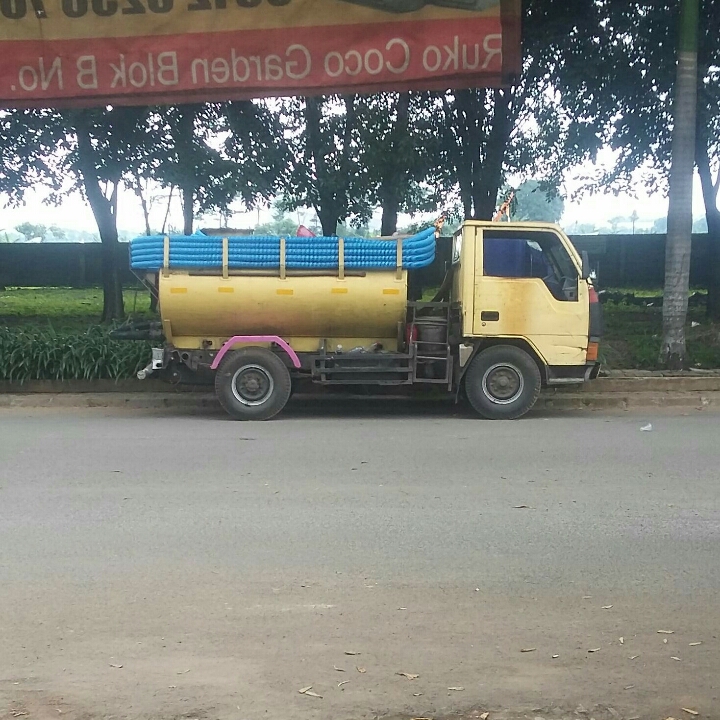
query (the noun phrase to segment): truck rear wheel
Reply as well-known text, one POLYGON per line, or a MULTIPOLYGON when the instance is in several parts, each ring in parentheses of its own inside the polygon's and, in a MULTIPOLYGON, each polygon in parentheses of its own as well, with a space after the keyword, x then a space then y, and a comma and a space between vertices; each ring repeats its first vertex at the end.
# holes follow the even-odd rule
POLYGON ((542 381, 539 369, 534 359, 527 352, 517 347, 508 345, 492 346, 479 353, 472 361, 464 380, 466 394, 470 403, 476 412, 488 419, 517 419, 526 414, 534 405, 540 393, 542 381))
POLYGON ((289 399, 291 391, 291 378, 287 367, 275 354, 264 348, 250 347, 229 353, 218 368, 215 379, 216 394, 222 406, 233 418, 241 420, 267 420, 273 417, 283 409, 289 399))

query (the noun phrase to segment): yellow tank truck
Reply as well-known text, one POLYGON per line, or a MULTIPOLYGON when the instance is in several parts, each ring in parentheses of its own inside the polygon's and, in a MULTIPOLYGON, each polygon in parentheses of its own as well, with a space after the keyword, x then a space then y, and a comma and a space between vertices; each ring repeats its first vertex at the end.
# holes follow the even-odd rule
POLYGON ((302 267, 303 262, 291 262, 294 238, 265 238, 256 245, 275 259, 266 268, 255 245, 246 253, 227 238, 214 238, 212 251, 208 240, 160 237, 152 249, 132 246, 133 266, 158 292, 161 322, 121 328, 115 337, 162 339, 162 346, 153 350, 153 361, 138 377, 158 373, 177 381, 213 380, 219 402, 234 419, 266 420, 282 411, 295 385, 303 379, 324 386, 434 386, 458 397, 462 393, 480 416, 492 419, 518 419, 534 406, 542 387, 584 382, 597 376, 602 319, 586 256, 581 257, 559 227, 542 223, 505 223, 466 221, 454 235, 451 261, 444 281, 432 303, 408 300, 408 275, 414 273, 409 238, 363 240, 370 253, 382 251, 385 267, 366 267, 347 241, 340 238, 304 239, 314 253, 326 246, 332 253, 332 267, 302 267), (198 242, 205 254, 198 260, 198 242))

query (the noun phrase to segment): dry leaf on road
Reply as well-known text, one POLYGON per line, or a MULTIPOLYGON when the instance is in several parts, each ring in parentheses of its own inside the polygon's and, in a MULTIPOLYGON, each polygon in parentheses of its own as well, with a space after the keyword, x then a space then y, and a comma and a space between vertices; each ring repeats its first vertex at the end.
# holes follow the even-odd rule
POLYGON ((630 656, 629 659, 632 660, 636 659, 640 656, 638 655, 633 655, 635 656, 630 656))
POLYGON ((520 652, 523 653, 527 653, 536 651, 536 648, 534 647, 530 648, 522 648, 520 652))
POLYGON ((674 631, 668 630, 658 630, 657 633, 660 634, 674 634, 674 631))
POLYGON ((409 680, 414 680, 420 677, 419 676, 418 674, 414 674, 403 672, 397 672, 396 675, 402 676, 408 679, 409 680))
POLYGON ((345 672, 345 670, 334 665, 333 668, 336 671, 341 672, 345 672))
POLYGON ((693 716, 698 716, 699 714, 700 713, 696 711, 688 708, 683 708, 685 707, 681 708, 683 711, 693 716))
POLYGON ((465 688, 460 686, 455 686, 453 687, 448 687, 448 690, 451 691, 464 691, 465 688))
POLYGON ((635 685, 629 685, 624 687, 625 690, 629 690, 635 688, 635 685))
POLYGON ((480 720, 487 720, 488 718, 490 713, 488 712, 484 712, 479 716, 480 720))
POLYGON ((553 656, 552 654, 552 659, 556 659, 560 657, 559 656, 558 654, 554 654, 553 656))
POLYGON ((602 609, 610 609, 614 606, 612 605, 605 605, 607 606, 602 606, 602 609))
POLYGON ((358 666, 356 666, 356 668, 357 672, 362 674, 366 673, 366 668, 358 666))
POLYGON ((347 684, 351 681, 343 681, 339 683, 338 683, 337 687, 340 688, 346 684, 347 684))
POLYGON ((702 645, 702 642, 692 642, 694 643, 689 643, 689 646, 692 647, 702 645))
POLYGON ((600 651, 601 648, 591 648, 593 649, 588 649, 587 653, 595 653, 599 651, 600 651))
POLYGON ((357 656, 361 654, 359 652, 351 651, 345 651, 344 655, 345 654, 347 656, 357 656))
POLYGON ((516 509, 530 509, 532 508, 528 505, 526 505, 522 504, 524 505, 519 505, 513 506, 515 510, 516 509))
POLYGON ((624 637, 620 637, 619 639, 619 643, 622 644, 624 644, 624 637))
POLYGON ((123 665, 121 664, 110 664, 110 667, 114 668, 119 669, 123 668, 123 665))
POLYGON ((300 693, 298 694, 304 694, 311 690, 313 686, 312 685, 300 689, 298 692, 300 693))
POLYGON ((681 660, 679 657, 675 656, 671 656, 671 659, 678 661, 682 661, 681 660))
POLYGON ((323 696, 316 693, 312 691, 307 691, 304 695, 317 698, 323 699, 323 696))

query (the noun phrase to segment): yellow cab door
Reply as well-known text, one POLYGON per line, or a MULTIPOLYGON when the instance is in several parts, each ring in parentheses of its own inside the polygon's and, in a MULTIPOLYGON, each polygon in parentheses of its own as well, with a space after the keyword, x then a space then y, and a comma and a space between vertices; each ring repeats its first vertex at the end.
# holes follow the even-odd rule
POLYGON ((474 336, 506 337, 527 339, 549 366, 585 365, 588 341, 589 307, 587 282, 580 279, 581 271, 558 232, 551 227, 524 227, 519 224, 495 224, 477 227, 475 241, 475 280, 472 324, 474 336))

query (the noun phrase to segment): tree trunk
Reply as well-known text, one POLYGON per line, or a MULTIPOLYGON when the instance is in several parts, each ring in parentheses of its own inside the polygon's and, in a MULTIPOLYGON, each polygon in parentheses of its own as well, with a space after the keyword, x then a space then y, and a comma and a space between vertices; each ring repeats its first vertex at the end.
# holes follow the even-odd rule
POLYGON ((706 206, 706 217, 708 228, 708 285, 707 314, 709 319, 715 322, 720 321, 720 212, 714 204, 712 207, 706 206))
POLYGON ((663 312, 663 337, 660 353, 660 362, 670 369, 681 369, 686 363, 685 327, 688 303, 692 221, 692 187, 694 166, 697 101, 697 54, 699 11, 699 0, 681 0, 680 34, 674 104, 674 126, 672 144, 672 159, 669 182, 669 201, 663 312))
POLYGON ((470 155, 467 151, 469 131, 467 114, 461 109, 468 104, 462 95, 469 93, 469 90, 455 91, 453 105, 451 106, 445 95, 441 96, 444 110, 445 132, 448 139, 448 151, 457 177, 463 209, 463 215, 465 219, 472 219, 473 209, 473 198, 472 165, 470 155))
POLYGON ((124 306, 120 273, 118 267, 117 196, 119 180, 115 182, 113 191, 110 199, 106 198, 102 191, 97 173, 93 147, 85 121, 84 115, 80 114, 76 130, 78 145, 78 158, 83 181, 84 190, 97 224, 102 246, 103 310, 101 322, 109 322, 124 318, 124 306))
POLYGON ((336 209, 336 195, 332 192, 328 169, 324 154, 321 127, 321 101, 313 97, 307 97, 305 101, 305 116, 307 139, 307 150, 315 170, 317 201, 314 205, 324 236, 334 236, 337 231, 337 225, 339 221, 339 214, 336 209))
POLYGON ((194 228, 194 186, 190 185, 183 185, 182 190, 183 228, 183 234, 188 235, 192 235, 194 228))
POLYGON ((328 237, 334 237, 337 233, 337 226, 339 222, 337 215, 331 207, 321 208, 323 207, 315 207, 321 225, 323 236, 328 237))
POLYGON ((167 226, 171 208, 172 198, 173 200, 174 185, 171 185, 170 187, 164 220, 162 225, 161 234, 165 235, 167 226))
POLYGON ((148 236, 152 235, 152 232, 150 224, 149 208, 139 177, 134 177, 134 190, 140 202, 145 225, 145 234, 148 236))
POLYGON ((488 138, 481 178, 476 193, 474 212, 475 219, 490 220, 494 215, 497 203, 497 197, 502 179, 503 163, 511 129, 510 114, 511 93, 507 90, 495 90, 492 128, 488 138))
POLYGON ((720 170, 718 170, 717 177, 713 180, 710 160, 708 150, 708 140, 706 127, 698 117, 696 144, 696 162, 700 176, 708 228, 708 256, 706 264, 708 297, 707 302, 707 312, 708 318, 714 321, 720 320, 720 212, 717 207, 717 198, 720 187, 720 170))
MULTIPOLYGON (((192 168, 193 164, 191 160, 193 155, 194 133, 196 109, 193 105, 179 106, 178 127, 178 141, 177 145, 178 159, 181 165, 192 168)), ((194 227, 194 203, 196 186, 197 182, 194 174, 184 177, 180 187, 183 215, 183 234, 192 235, 194 227)))
POLYGON ((410 92, 400 93, 398 98, 395 123, 392 129, 390 155, 385 164, 385 170, 380 191, 382 202, 381 236, 392 236, 397 230, 397 226, 401 195, 401 179, 406 170, 398 165, 395 159, 405 156, 400 150, 400 145, 406 140, 408 131, 410 92))

